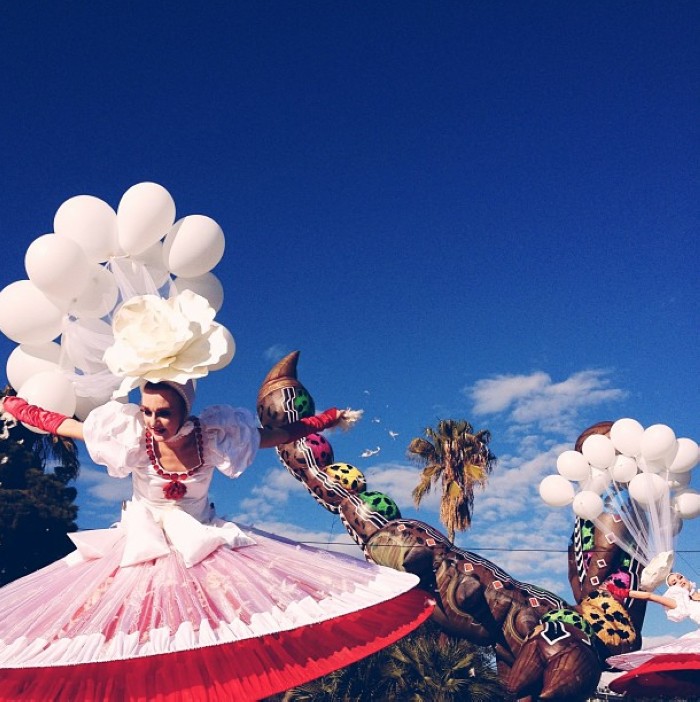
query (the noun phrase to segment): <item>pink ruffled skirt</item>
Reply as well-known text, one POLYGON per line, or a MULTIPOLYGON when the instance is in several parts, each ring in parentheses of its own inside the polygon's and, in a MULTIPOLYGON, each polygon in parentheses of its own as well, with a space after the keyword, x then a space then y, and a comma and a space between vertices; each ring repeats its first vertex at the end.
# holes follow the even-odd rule
POLYGON ((190 568, 176 549, 156 559, 122 567, 126 539, 118 537, 106 555, 77 562, 69 556, 0 589, 0 700, 232 700, 258 699, 300 684, 364 657, 407 634, 429 616, 433 606, 419 589, 415 577, 348 557, 304 546, 251 529, 242 530, 257 543, 240 549, 222 545, 190 568))

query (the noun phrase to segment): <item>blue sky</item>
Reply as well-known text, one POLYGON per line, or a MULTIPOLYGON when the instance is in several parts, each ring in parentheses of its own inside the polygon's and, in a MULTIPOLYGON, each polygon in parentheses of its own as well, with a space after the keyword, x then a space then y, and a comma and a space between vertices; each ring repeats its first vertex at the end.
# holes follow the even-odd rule
MULTIPOLYGON (((199 406, 222 401, 254 408, 258 384, 281 353, 301 349, 300 376, 322 408, 334 404, 365 408, 365 421, 350 435, 330 435, 337 460, 353 463, 365 471, 371 488, 389 492, 407 515, 438 524, 434 500, 415 512, 409 501, 417 473, 404 456, 409 439, 440 418, 464 418, 493 432, 493 450, 501 459, 485 492, 477 494, 473 529, 456 542, 493 560, 515 576, 569 596, 565 551, 572 522, 571 512, 543 506, 536 487, 583 428, 598 420, 632 416, 646 426, 663 421, 680 435, 698 439, 698 195, 699 52, 695 35, 700 9, 695 2, 440 2, 329 3, 313 2, 129 3, 107 6, 18 3, 2 9, 0 237, 5 248, 0 287, 25 277, 23 255, 34 238, 51 231, 54 212, 70 196, 91 193, 115 206, 128 186, 150 179, 167 187, 181 215, 203 213, 217 220, 226 234, 226 253, 216 270, 227 294, 219 319, 234 333, 238 351, 230 367, 200 385, 199 406), (382 449, 366 459, 363 450, 382 449)), ((272 452, 267 452, 236 482, 215 480, 214 493, 219 512, 295 538, 322 543, 345 541, 341 523, 321 510, 285 472, 272 452)), ((81 528, 103 526, 116 518, 124 487, 85 460, 78 484, 81 528)), ((679 541, 679 566, 699 580, 698 524, 687 523, 679 541)), ((686 631, 651 609, 645 632, 654 635, 686 631)), ((1 368, 15 345, 0 339, 1 368)))

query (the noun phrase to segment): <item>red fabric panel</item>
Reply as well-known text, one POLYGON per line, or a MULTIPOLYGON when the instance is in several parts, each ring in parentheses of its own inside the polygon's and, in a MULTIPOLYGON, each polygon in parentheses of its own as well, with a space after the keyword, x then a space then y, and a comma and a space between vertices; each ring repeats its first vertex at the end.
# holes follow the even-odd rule
POLYGON ((617 678, 610 683, 610 687, 614 692, 648 697, 658 695, 669 697, 700 697, 700 654, 689 654, 667 654, 656 656, 647 662, 617 678))
POLYGON ((389 645, 409 633, 429 617, 433 608, 425 592, 415 589, 389 601, 329 621, 263 637, 185 651, 125 660, 57 667, 10 669, 0 670, 0 701, 20 700, 24 702, 77 702, 95 702, 107 700, 138 702, 237 702, 259 699, 296 686, 354 662, 389 645))

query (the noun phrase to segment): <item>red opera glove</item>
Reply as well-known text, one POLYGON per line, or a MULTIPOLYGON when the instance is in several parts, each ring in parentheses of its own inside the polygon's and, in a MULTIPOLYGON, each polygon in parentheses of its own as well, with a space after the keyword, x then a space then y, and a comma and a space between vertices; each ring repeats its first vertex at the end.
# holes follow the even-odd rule
POLYGON ((19 421, 52 434, 56 434, 59 426, 69 417, 59 413, 49 411, 33 405, 29 405, 25 399, 14 396, 8 396, 3 399, 3 409, 19 421))
POLYGON ((331 408, 317 415, 300 419, 299 421, 288 424, 282 427, 289 435, 289 439, 286 443, 290 443, 314 433, 319 432, 336 425, 340 418, 341 412, 336 408, 331 408))
POLYGON ((617 599, 621 601, 628 598, 630 593, 630 589, 628 588, 619 587, 612 583, 607 583, 606 588, 611 595, 617 599))

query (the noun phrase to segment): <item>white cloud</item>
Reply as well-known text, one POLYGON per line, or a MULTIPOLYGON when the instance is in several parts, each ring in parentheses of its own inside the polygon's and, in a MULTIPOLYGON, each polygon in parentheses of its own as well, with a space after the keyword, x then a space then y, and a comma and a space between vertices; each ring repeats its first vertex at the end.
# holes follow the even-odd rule
POLYGON ((123 500, 127 500, 131 498, 133 491, 130 476, 123 479, 111 477, 107 473, 105 468, 87 466, 82 465, 75 486, 80 493, 87 493, 90 497, 89 503, 95 501, 108 503, 112 505, 118 504, 123 500))
POLYGON ((588 408, 624 398, 626 394, 622 389, 612 387, 608 371, 597 369, 578 371, 562 382, 553 382, 549 374, 539 371, 526 375, 501 375, 491 378, 478 380, 471 386, 464 389, 464 394, 474 402, 474 413, 482 414, 506 413, 508 420, 521 428, 535 426, 541 431, 567 435, 580 427, 578 418, 583 408, 588 408))
POLYGON ((478 380, 468 392, 474 402, 474 411, 478 414, 488 414, 503 411, 518 399, 530 396, 534 393, 541 392, 543 388, 551 385, 551 379, 549 375, 543 372, 537 372, 530 375, 499 375, 494 378, 478 380))
MULTIPOLYGON (((367 481, 367 490, 375 490, 385 493, 395 501, 401 510, 405 510, 413 506, 412 491, 418 483, 420 471, 420 467, 399 463, 390 462, 377 464, 364 474, 367 481)), ((439 510, 440 486, 435 490, 428 494, 421 503, 421 509, 432 510, 439 510)))
POLYGON ((543 508, 538 492, 539 484, 544 476, 556 471, 556 459, 559 453, 567 447, 560 445, 554 445, 549 449, 526 459, 509 456, 500 459, 496 467, 490 476, 485 490, 475 492, 475 501, 474 518, 480 522, 501 522, 508 517, 527 512, 532 513, 533 509, 543 508))
POLYGON ((299 482, 287 471, 274 468, 267 471, 259 482, 250 490, 251 496, 240 500, 239 513, 236 519, 246 523, 258 523, 259 519, 267 517, 283 508, 288 502, 290 495, 298 494, 299 482))

